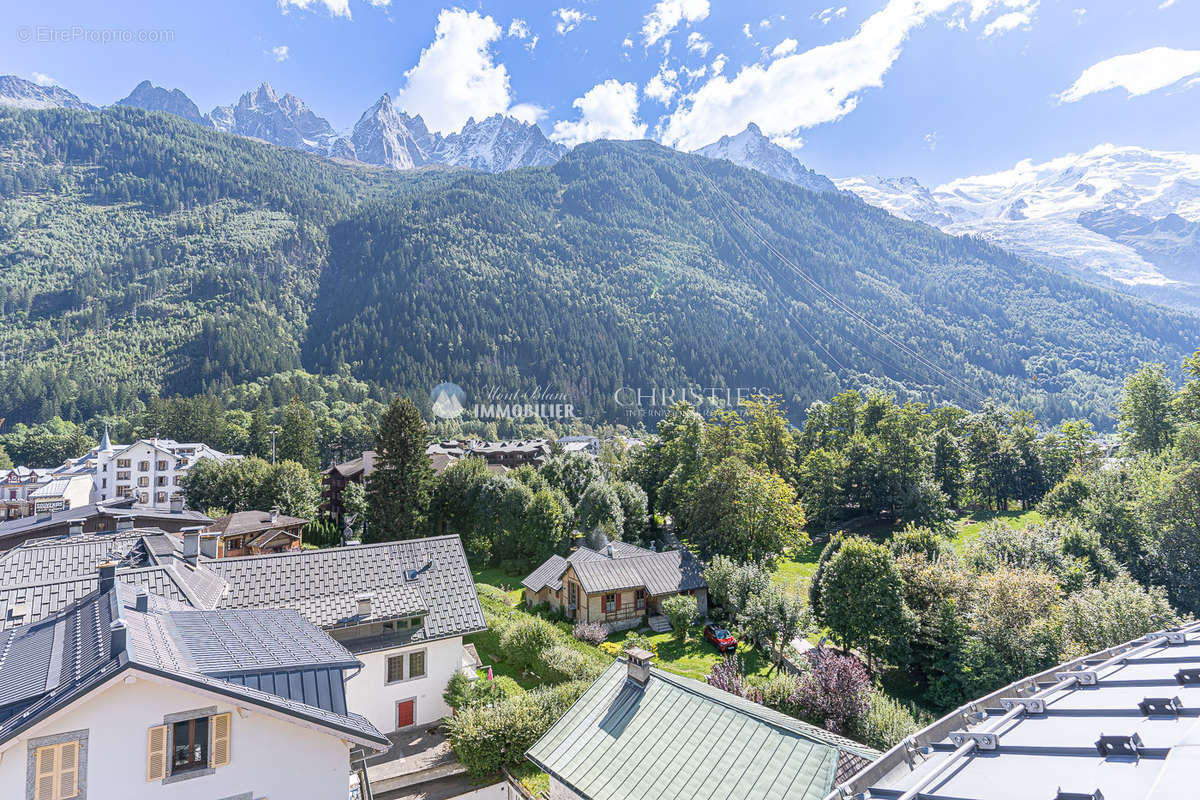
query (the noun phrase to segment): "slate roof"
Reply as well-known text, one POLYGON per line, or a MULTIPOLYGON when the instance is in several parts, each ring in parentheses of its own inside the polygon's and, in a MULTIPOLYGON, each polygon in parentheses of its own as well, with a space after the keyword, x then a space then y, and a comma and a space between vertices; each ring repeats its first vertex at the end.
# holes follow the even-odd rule
POLYGON ((588 800, 695 798, 737 798, 741 800, 820 800, 833 786, 842 761, 864 765, 879 754, 871 749, 704 684, 652 668, 644 686, 628 678, 627 661, 618 658, 526 755, 533 763, 588 800))
POLYGON ((258 548, 265 548, 280 540, 286 541, 289 545, 301 538, 296 534, 281 530, 267 530, 249 542, 247 546, 258 548))
POLYGON ((109 517, 134 516, 142 525, 156 521, 184 521, 198 525, 206 525, 212 522, 211 518, 197 511, 187 510, 176 512, 133 503, 129 497, 97 503, 84 505, 46 515, 32 516, 0 522, 0 541, 19 535, 24 537, 61 527, 64 523, 74 520, 86 520, 95 517, 109 517))
POLYGON ((330 467, 322 472, 326 474, 336 472, 345 477, 352 477, 360 475, 367 477, 374 472, 376 457, 376 451, 365 451, 359 457, 330 467))
POLYGON ((308 520, 281 514, 277 514, 273 521, 269 511, 241 511, 223 517, 215 521, 209 526, 209 530, 221 533, 224 537, 252 533, 260 533, 283 527, 290 527, 307 524, 308 520))
POLYGON ((0 743, 7 741, 46 716, 80 698, 123 670, 138 669, 316 723, 376 750, 386 750, 391 743, 363 717, 346 713, 341 669, 359 665, 347 651, 293 612, 209 612, 183 610, 168 600, 150 597, 146 612, 136 611, 134 589, 119 583, 106 591, 91 593, 48 619, 0 633, 0 743), (264 688, 281 688, 290 681, 264 681, 262 665, 272 665, 272 660, 281 667, 275 674, 295 672, 300 678, 278 694, 264 688), (125 621, 128 633, 125 648, 112 648, 111 624, 117 617, 125 621), (212 619, 198 620, 192 615, 212 615, 212 619))
POLYGON ((221 576, 229 587, 217 604, 223 608, 295 608, 311 622, 326 628, 358 625, 365 621, 357 617, 357 595, 373 593, 371 622, 423 615, 423 627, 413 635, 413 640, 433 640, 485 630, 486 626, 464 551, 458 536, 444 536, 378 544, 205 561, 202 566, 221 576))
POLYGON ((843 797, 897 798, 909 791, 925 800, 1007 800, 1011 798, 1039 798, 1171 800, 1197 797, 1200 767, 1200 622, 1148 636, 1075 660, 999 689, 928 726, 846 781, 845 793, 831 792, 828 800, 843 797))
POLYGON ((656 552, 627 543, 613 542, 603 551, 594 551, 582 546, 565 559, 555 554, 521 582, 524 587, 536 592, 548 586, 556 590, 562 588, 562 577, 569 566, 573 566, 585 594, 640 588, 645 588, 651 596, 661 595, 705 587, 702 563, 686 550, 656 552))

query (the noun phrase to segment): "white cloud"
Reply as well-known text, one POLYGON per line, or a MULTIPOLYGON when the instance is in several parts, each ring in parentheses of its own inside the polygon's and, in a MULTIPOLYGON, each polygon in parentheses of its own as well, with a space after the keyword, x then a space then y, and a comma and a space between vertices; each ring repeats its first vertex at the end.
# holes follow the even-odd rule
POLYGON ((766 64, 752 64, 744 67, 733 77, 717 73, 694 91, 683 96, 664 127, 663 142, 687 151, 697 149, 724 135, 734 135, 755 121, 768 137, 792 136, 800 129, 835 121, 854 111, 864 90, 882 87, 884 76, 899 57, 910 32, 931 18, 968 5, 974 20, 998 9, 1010 10, 1030 8, 1031 0, 888 0, 884 8, 868 17, 851 37, 778 58, 766 64))
POLYGON ((839 7, 830 7, 814 14, 811 18, 817 20, 823 24, 827 24, 836 19, 843 18, 847 12, 847 6, 841 6, 839 7))
POLYGON ((646 96, 659 102, 666 107, 678 90, 678 74, 676 70, 670 69, 665 61, 660 66, 659 70, 646 85, 643 92, 646 96))
POLYGON ((594 20, 594 17, 576 9, 560 8, 552 14, 560 20, 556 26, 556 30, 559 35, 565 35, 574 30, 585 21, 594 20))
POLYGON ((708 70, 707 65, 702 65, 695 69, 690 69, 685 65, 680 65, 680 71, 686 77, 689 84, 706 75, 708 70))
POLYGON ((704 39, 703 35, 698 32, 691 32, 688 37, 687 42, 687 47, 689 51, 697 53, 702 57, 706 56, 712 46, 711 43, 704 39))
POLYGON ((628 49, 633 47, 633 43, 632 39, 627 35, 622 42, 621 48, 628 49))
POLYGON ((794 52, 798 46, 797 40, 790 38, 786 38, 775 47, 772 51, 772 56, 777 58, 794 52))
POLYGON ((573 147, 584 142, 602 138, 619 139, 638 139, 646 137, 647 125, 637 120, 638 103, 637 86, 633 83, 622 83, 614 79, 610 79, 596 85, 582 96, 574 100, 573 106, 581 111, 581 118, 577 121, 556 121, 550 138, 569 147, 573 147))
POLYGON ((502 37, 502 30, 491 17, 458 9, 444 9, 439 14, 433 43, 422 51, 417 64, 405 73, 405 84, 396 94, 396 105, 412 113, 420 113, 430 129, 445 133, 459 130, 469 117, 481 119, 496 113, 511 114, 518 110, 527 115, 532 106, 523 105, 513 106, 506 66, 494 62, 490 44, 502 37))
POLYGON ((1082 24, 1087 13, 1087 9, 1082 7, 1078 8, 1074 8, 1072 12, 1075 18, 1077 24, 1082 24))
POLYGON ((752 38, 752 34, 751 29, 749 23, 744 23, 742 30, 743 34, 748 38, 752 38))
POLYGON ((1113 57, 1088 67, 1070 88, 1059 95, 1060 102, 1068 103, 1077 101, 1089 95, 1117 88, 1124 88, 1130 96, 1140 96, 1172 85, 1186 78, 1200 73, 1200 50, 1181 50, 1164 47, 1156 47, 1141 52, 1113 57))
POLYGON ((799 151, 804 146, 804 140, 798 136, 778 136, 771 139, 772 142, 790 151, 799 151))
POLYGON ((46 74, 34 71, 30 76, 33 83, 45 87, 57 85, 58 81, 46 74))
POLYGON ((522 103, 511 106, 507 111, 507 115, 525 123, 534 124, 545 118, 548 115, 546 109, 535 104, 527 103, 522 103))
POLYGON ((289 55, 289 47, 286 45, 279 45, 272 48, 271 54, 276 62, 282 62, 288 59, 289 55))
POLYGON ((374 7, 385 7, 390 6, 391 0, 368 0, 369 4, 374 7))
POLYGON ((1032 22, 1031 11, 1012 11, 999 16, 987 24, 983 32, 983 36, 987 37, 1008 32, 1018 28, 1027 26, 1032 22))
POLYGON ((763 18, 758 24, 759 28, 764 29, 769 29, 771 26, 771 22, 769 18, 763 18))
POLYGON ((926 134, 925 134, 923 138, 927 149, 932 152, 936 150, 937 142, 937 131, 932 131, 926 134))
POLYGON ((1159 10, 1164 10, 1171 7, 1175 4, 1176 0, 1162 0, 1158 7, 1159 10))
POLYGON ((318 5, 325 7, 332 16, 340 16, 349 19, 351 15, 349 4, 349 0, 278 0, 279 7, 285 14, 292 7, 305 10, 318 5))
POLYGON ((526 20, 519 18, 513 18, 510 23, 506 34, 511 38, 515 38, 524 40, 530 37, 531 33, 526 20))
POLYGON ((659 0, 651 11, 644 19, 642 33, 646 46, 651 46, 671 33, 683 22, 692 23, 701 21, 707 17, 710 11, 709 0, 659 0))
POLYGON ((728 58, 722 53, 717 56, 713 61, 711 65, 712 69, 712 73, 714 77, 720 75, 723 71, 728 62, 728 58))

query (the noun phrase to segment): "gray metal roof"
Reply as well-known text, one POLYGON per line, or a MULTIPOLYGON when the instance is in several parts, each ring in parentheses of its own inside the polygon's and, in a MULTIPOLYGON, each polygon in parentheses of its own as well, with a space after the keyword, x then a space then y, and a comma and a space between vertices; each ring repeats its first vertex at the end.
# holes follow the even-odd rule
POLYGON ((558 590, 562 588, 562 578, 569 566, 573 566, 586 594, 644 587, 651 596, 704 588, 703 564, 687 550, 657 552, 624 542, 611 542, 602 552, 581 547, 565 558, 554 554, 522 581, 524 587, 536 592, 548 587, 558 590))
POLYGON ((9 537, 35 535, 39 532, 61 527, 64 522, 90 519, 94 517, 118 517, 130 514, 142 523, 158 521, 184 521, 199 525, 212 523, 212 519, 197 511, 187 510, 176 512, 134 503, 129 498, 122 498, 117 500, 85 505, 41 516, 32 516, 0 522, 0 544, 9 537))
POLYGON ((645 686, 628 678, 627 662, 619 658, 527 753, 528 759, 588 800, 691 800, 695 798, 736 798, 740 800, 819 800, 831 789, 843 761, 859 765, 878 755, 870 749, 700 682, 653 669, 645 686))
POLYGON ((47 619, 0 634, 4 647, 0 654, 0 742, 5 742, 42 718, 79 699, 113 675, 132 667, 320 724, 376 749, 387 749, 391 743, 363 717, 346 713, 342 669, 358 664, 345 649, 295 613, 274 611, 243 612, 179 611, 170 601, 149 597, 146 612, 136 610, 134 589, 119 583, 107 591, 90 594, 47 619), (118 617, 126 622, 128 635, 126 647, 113 649, 110 624, 118 617), (279 666, 275 674, 295 673, 298 680, 265 681, 263 666, 279 666), (210 620, 198 620, 195 615, 212 615, 210 620), (276 694, 265 686, 282 689, 276 694))
POLYGON ((976 800, 1065 797, 1087 799, 1181 800, 1200 796, 1200 631, 1200 623, 1139 639, 1068 663, 999 690, 940 719, 857 774, 827 797, 976 800))

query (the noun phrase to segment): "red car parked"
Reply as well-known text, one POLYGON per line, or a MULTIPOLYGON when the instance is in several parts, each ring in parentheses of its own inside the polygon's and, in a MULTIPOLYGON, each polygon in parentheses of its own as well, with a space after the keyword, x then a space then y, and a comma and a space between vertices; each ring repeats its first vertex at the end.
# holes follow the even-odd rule
POLYGON ((730 634, 728 630, 719 627, 712 623, 707 623, 704 628, 704 638, 714 644, 721 653, 724 653, 736 650, 737 642, 735 638, 730 634))

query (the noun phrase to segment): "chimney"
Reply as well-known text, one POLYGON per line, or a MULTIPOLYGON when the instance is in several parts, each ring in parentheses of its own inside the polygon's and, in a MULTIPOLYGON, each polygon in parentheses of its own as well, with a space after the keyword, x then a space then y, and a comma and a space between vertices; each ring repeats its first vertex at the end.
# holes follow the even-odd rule
POLYGON ((274 506, 270 509, 269 516, 269 520, 270 524, 275 524, 277 520, 280 513, 280 509, 278 506, 274 506))
POLYGON ((38 512, 36 518, 38 522, 42 522, 49 521, 52 517, 52 512, 43 510, 38 512))
POLYGON ((199 543, 200 553, 207 558, 214 559, 218 558, 218 545, 220 537, 216 535, 205 535, 200 538, 199 543))
POLYGON ((110 652, 112 658, 117 658, 126 650, 127 634, 127 623, 122 619, 115 619, 110 624, 110 635, 111 639, 110 652))
POLYGON ((183 556, 185 560, 194 565, 197 563, 199 555, 199 547, 200 537, 203 526, 186 527, 181 530, 183 538, 183 556))
POLYGON ((142 613, 148 613, 148 602, 149 592, 144 586, 137 588, 135 596, 135 610, 142 613))
POLYGON ((184 509, 184 499, 181 495, 175 494, 170 499, 170 512, 174 514, 182 513, 184 509))
POLYGON ((636 647, 630 647, 625 650, 628 666, 628 678, 641 686, 645 686, 649 679, 654 654, 646 650, 636 647))
POLYGON ((83 519, 78 519, 69 521, 68 536, 77 536, 82 535, 83 531, 84 523, 83 519))
POLYGON ((363 593, 356 596, 357 606, 357 612, 359 620, 365 620, 370 618, 372 614, 372 610, 374 593, 363 593))
POLYGON ((116 518, 116 531, 131 531, 134 527, 135 518, 131 515, 123 515, 116 518))
POLYGON ((611 542, 605 546, 605 555, 610 559, 614 557, 613 548, 611 542))
POLYGON ((98 588, 101 593, 107 592, 113 588, 115 581, 115 574, 117 565, 115 561, 107 561, 99 564, 99 569, 98 588))

